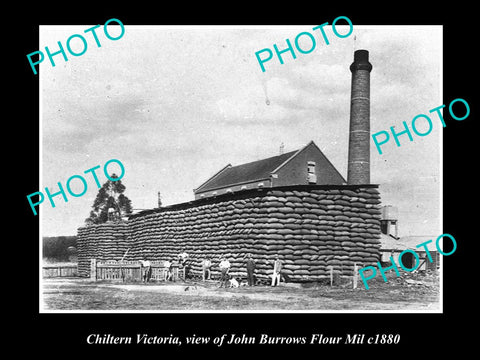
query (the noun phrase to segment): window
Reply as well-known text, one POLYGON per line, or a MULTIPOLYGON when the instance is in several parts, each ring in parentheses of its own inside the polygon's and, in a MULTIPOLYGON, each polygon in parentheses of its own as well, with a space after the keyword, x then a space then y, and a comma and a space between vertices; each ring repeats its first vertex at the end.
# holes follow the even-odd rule
POLYGON ((313 161, 308 161, 307 164, 307 182, 310 184, 316 184, 317 182, 317 180, 315 170, 316 163, 313 161))

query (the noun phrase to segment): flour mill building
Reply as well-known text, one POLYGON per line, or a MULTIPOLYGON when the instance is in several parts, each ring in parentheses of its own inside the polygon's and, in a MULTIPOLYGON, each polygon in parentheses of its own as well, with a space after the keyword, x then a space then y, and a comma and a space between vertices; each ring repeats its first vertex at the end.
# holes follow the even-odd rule
POLYGON ((215 196, 222 194, 229 193, 258 188, 270 188, 282 186, 315 184, 330 185, 339 185, 346 184, 346 181, 321 151, 313 141, 301 149, 272 157, 236 166, 227 165, 196 189, 194 190, 195 198, 197 199, 215 196))
POLYGON ((348 161, 348 172, 346 181, 313 141, 298 150, 236 166, 227 165, 194 189, 195 201, 142 211, 133 215, 125 222, 86 226, 78 229, 79 273, 85 275, 89 273, 90 259, 103 260, 139 260, 143 258, 160 261, 176 257, 182 249, 189 253, 192 272, 200 273, 202 259, 210 258, 214 264, 213 276, 217 270, 216 266, 221 256, 227 256, 232 264, 231 274, 240 277, 245 275, 244 256, 250 252, 257 262, 257 278, 266 280, 271 273, 273 256, 280 255, 284 264, 284 273, 293 281, 312 281, 328 277, 331 269, 341 276, 352 276, 354 265, 364 266, 374 264, 380 259, 380 197, 377 184, 370 184, 370 73, 372 69, 366 50, 356 50, 351 67, 352 78, 348 161))

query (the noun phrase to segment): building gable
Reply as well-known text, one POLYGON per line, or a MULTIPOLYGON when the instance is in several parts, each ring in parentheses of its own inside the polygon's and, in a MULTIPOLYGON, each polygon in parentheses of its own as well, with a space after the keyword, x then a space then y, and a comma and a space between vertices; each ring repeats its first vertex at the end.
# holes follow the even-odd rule
POLYGON ((236 191, 250 187, 262 185, 266 187, 292 185, 297 185, 308 184, 307 177, 307 161, 315 161, 315 171, 317 178, 316 184, 325 185, 337 185, 346 184, 345 180, 315 144, 312 140, 304 148, 283 154, 236 166, 228 165, 221 170, 193 191, 198 198, 203 193, 203 196, 210 196, 230 191, 236 191))
POLYGON ((333 165, 313 141, 312 141, 301 149, 278 168, 273 171, 274 177, 273 182, 273 186, 300 185, 309 184, 307 167, 309 162, 313 162, 314 173, 316 179, 315 184, 320 185, 339 185, 346 184, 346 181, 333 165))

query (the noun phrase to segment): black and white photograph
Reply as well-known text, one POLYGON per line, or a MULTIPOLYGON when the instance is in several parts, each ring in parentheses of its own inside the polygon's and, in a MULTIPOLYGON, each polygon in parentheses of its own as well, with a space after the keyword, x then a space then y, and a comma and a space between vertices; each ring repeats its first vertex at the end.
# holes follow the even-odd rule
MULTIPOLYGON (((442 26, 356 26, 344 15, 323 26, 129 26, 116 19, 91 31, 91 26, 40 26, 40 43, 52 45, 64 38, 66 62, 61 52, 40 63, 41 189, 45 189, 42 203, 32 205, 32 210, 40 209, 42 246, 41 311, 262 312, 442 312, 442 243, 456 241, 442 235, 442 84, 442 26)), ((454 107, 459 117, 462 112, 461 102, 454 107)))
POLYGON ((5 208, 4 258, 14 263, 3 271, 7 283, 2 290, 14 321, 6 321, 6 344, 18 356, 31 356, 32 348, 46 358, 186 358, 247 357, 295 358, 308 356, 362 359, 395 355, 439 357, 448 349, 463 355, 473 344, 474 329, 465 325, 474 320, 476 273, 476 146, 477 106, 474 10, 461 2, 422 9, 418 4, 332 3, 274 3, 174 4, 50 4, 22 9, 4 56, 8 63, 4 105, 15 113, 6 117, 6 158, 17 166, 5 168, 8 199, 5 208))

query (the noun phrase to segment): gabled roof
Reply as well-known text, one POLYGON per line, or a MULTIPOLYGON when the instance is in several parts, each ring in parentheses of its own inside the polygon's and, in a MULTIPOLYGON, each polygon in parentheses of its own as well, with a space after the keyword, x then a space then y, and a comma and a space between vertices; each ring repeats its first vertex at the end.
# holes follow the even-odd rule
POLYGON ((290 161, 298 155, 303 151, 310 147, 314 148, 318 151, 319 159, 318 157, 319 162, 316 164, 320 170, 317 180, 317 184, 329 185, 338 184, 347 184, 347 182, 340 173, 335 167, 323 153, 317 145, 311 140, 306 146, 299 150, 292 156, 272 172, 276 173, 290 161))
POLYGON ((228 165, 214 175, 196 189, 193 189, 195 193, 208 191, 221 188, 227 187, 235 184, 239 184, 269 179, 271 174, 278 171, 292 159, 309 146, 313 145, 325 159, 325 163, 329 165, 329 172, 334 172, 333 176, 343 178, 312 140, 311 142, 301 149, 279 155, 256 161, 234 166, 228 165))
POLYGON ((247 182, 257 180, 268 179, 272 171, 273 171, 298 152, 298 150, 293 151, 276 156, 236 166, 227 166, 217 173, 195 190, 195 192, 202 191, 206 191, 219 188, 233 184, 247 182))

